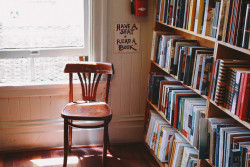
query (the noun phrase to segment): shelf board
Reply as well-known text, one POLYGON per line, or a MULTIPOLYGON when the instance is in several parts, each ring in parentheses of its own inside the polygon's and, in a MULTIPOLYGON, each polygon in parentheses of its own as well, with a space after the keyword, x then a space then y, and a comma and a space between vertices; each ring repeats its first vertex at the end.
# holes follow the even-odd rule
POLYGON ((210 163, 208 164, 212 166, 210 167, 214 167, 216 166, 212 164, 209 159, 206 159, 206 162, 210 163))
POLYGON ((246 54, 250 55, 250 50, 240 47, 227 43, 226 42, 218 41, 219 44, 227 47, 241 52, 246 54))
POLYGON ((149 147, 147 143, 144 141, 144 144, 154 158, 156 160, 160 167, 168 167, 168 164, 160 161, 156 155, 154 153, 149 147))
POLYGON ((192 31, 190 31, 186 29, 181 28, 170 25, 167 24, 162 22, 157 22, 159 23, 166 26, 179 31, 184 32, 191 35, 204 39, 214 42, 218 41, 214 38, 207 36, 201 35, 203 34, 198 34, 192 31))
MULTIPOLYGON (((170 74, 168 73, 166 69, 161 67, 155 62, 151 60, 152 64, 153 64, 163 71, 168 75, 174 78, 178 81, 177 77, 176 75, 170 74)), ((193 88, 190 86, 185 85, 182 81, 179 81, 180 82, 186 87, 195 92, 199 95, 205 99, 207 99, 207 96, 205 95, 201 95, 200 91, 194 88, 193 88)))
POLYGON ((250 129, 250 123, 246 121, 244 121, 240 119, 239 118, 239 117, 230 112, 231 111, 221 106, 218 106, 214 101, 210 100, 210 104, 211 103, 216 106, 221 110, 227 114, 235 120, 239 122, 239 123, 243 125, 247 128, 250 129))
MULTIPOLYGON (((167 120, 165 114, 163 112, 159 111, 157 106, 153 104, 148 100, 147 99, 148 105, 149 103, 151 107, 152 106, 157 113, 169 124, 170 124, 169 120, 167 120)), ((191 143, 178 129, 174 128, 177 132, 178 133, 191 145, 194 149, 197 149, 195 150, 199 152, 199 150, 195 147, 193 147, 191 143)))

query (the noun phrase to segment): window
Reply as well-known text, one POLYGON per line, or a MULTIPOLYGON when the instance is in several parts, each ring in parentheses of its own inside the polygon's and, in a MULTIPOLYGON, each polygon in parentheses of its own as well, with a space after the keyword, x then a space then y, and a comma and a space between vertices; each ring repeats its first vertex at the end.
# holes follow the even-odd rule
POLYGON ((78 60, 78 56, 85 56, 89 55, 89 5, 87 0, 6 0, 0 0, 0 82, 21 82, 34 81, 38 82, 43 81, 58 81, 67 80, 66 76, 63 72, 64 65, 69 61, 78 60))

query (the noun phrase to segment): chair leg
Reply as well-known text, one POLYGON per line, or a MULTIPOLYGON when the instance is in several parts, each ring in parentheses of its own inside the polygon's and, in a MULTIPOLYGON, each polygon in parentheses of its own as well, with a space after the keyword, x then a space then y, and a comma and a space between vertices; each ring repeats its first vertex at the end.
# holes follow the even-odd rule
POLYGON ((110 150, 110 146, 109 133, 109 128, 107 126, 107 144, 108 150, 110 150))
POLYGON ((107 146, 108 142, 107 144, 108 136, 108 123, 105 122, 104 128, 104 132, 103 145, 103 160, 102 165, 103 163, 103 167, 106 167, 107 165, 107 146))
POLYGON ((68 148, 68 120, 66 119, 64 119, 64 158, 63 167, 66 167, 67 166, 67 162, 68 148))
MULTIPOLYGON (((67 126, 69 127, 69 131, 68 136, 69 134, 69 141, 68 139, 69 144, 68 142, 68 147, 69 151, 71 151, 72 143, 72 127, 71 126, 67 126)), ((71 123, 74 121, 70 120, 68 121, 71 123)))

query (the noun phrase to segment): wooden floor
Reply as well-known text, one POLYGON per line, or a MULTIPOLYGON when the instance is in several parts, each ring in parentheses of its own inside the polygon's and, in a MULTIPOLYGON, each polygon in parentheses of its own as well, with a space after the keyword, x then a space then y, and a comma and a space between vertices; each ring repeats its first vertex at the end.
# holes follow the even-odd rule
MULTIPOLYGON (((135 144, 130 144, 111 146, 111 150, 108 154, 108 167, 158 167, 157 163, 152 157, 143 144, 139 143, 135 144)), ((63 160, 63 150, 52 150, 48 151, 40 151, 12 153, 4 154, 0 154, 0 167, 35 167, 39 166, 54 167, 61 167, 63 160)), ((89 148, 77 148, 71 150, 73 151, 69 154, 68 163, 68 167, 101 167, 102 155, 102 147, 93 147, 89 148)))

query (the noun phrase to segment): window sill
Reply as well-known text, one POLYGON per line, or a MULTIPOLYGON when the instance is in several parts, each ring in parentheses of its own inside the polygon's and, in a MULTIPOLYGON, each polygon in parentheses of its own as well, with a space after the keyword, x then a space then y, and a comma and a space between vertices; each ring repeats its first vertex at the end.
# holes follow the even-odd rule
MULTIPOLYGON (((23 97, 42 96, 51 96, 68 95, 69 86, 68 85, 68 81, 61 81, 57 82, 53 81, 55 82, 37 82, 17 83, 1 83, 0 86, 0 98, 8 98, 23 97)), ((79 82, 75 81, 74 87, 74 91, 80 91, 80 86, 79 82)))

